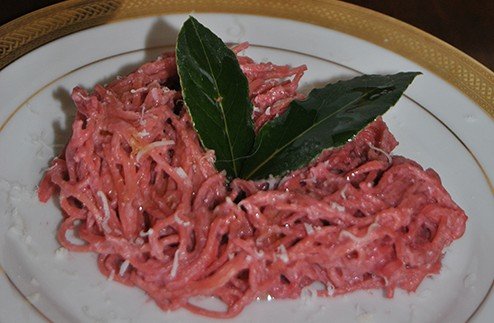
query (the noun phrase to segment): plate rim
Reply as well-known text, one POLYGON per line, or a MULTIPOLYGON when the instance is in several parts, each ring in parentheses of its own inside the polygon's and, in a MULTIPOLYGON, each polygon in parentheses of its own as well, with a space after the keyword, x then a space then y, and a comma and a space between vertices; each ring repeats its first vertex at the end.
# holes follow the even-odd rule
POLYGON ((349 3, 333 0, 307 0, 303 1, 291 0, 158 0, 68 0, 35 11, 14 20, 0 27, 0 70, 29 52, 49 42, 67 35, 92 27, 124 20, 166 14, 194 12, 205 13, 225 13, 248 14, 288 19, 308 23, 335 30, 363 39, 400 55, 422 66, 440 77, 458 89, 471 99, 494 121, 494 72, 463 52, 434 36, 409 24, 381 13, 349 3))

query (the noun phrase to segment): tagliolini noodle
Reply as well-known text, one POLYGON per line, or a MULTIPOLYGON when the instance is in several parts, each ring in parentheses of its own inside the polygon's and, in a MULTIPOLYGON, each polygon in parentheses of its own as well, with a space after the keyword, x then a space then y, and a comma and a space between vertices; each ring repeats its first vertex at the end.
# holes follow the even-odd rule
MULTIPOLYGON (((62 154, 53 160, 40 185, 38 198, 45 203, 53 194, 59 196, 63 217, 58 233, 58 239, 62 246, 72 251, 97 253, 100 272, 117 282, 143 289, 164 311, 185 308, 197 314, 220 318, 234 317, 256 298, 298 298, 304 288, 316 282, 325 287, 317 291, 318 296, 333 296, 364 289, 383 289, 386 297, 392 297, 396 287, 413 292, 425 277, 439 272, 444 248, 463 234, 467 217, 442 186, 439 176, 431 169, 425 170, 414 161, 390 154, 397 142, 380 117, 343 147, 323 153, 315 162, 282 178, 256 182, 236 179, 227 185, 225 175, 214 168, 214 152, 202 148, 182 101, 174 54, 164 54, 155 61, 145 64, 129 75, 116 80, 105 87, 97 85, 91 94, 80 88, 75 88, 72 94, 77 110, 72 136, 62 154), (226 311, 215 311, 192 304, 194 296, 214 296, 226 304, 226 311), (69 231, 85 243, 78 243, 68 238, 69 231)), ((250 98, 254 106, 253 119, 257 130, 265 123, 285 111, 291 100, 304 98, 296 89, 306 67, 277 66, 271 63, 256 63, 246 56, 239 56, 240 65, 249 82, 250 98)), ((246 43, 235 47, 236 52, 246 48, 246 43)))

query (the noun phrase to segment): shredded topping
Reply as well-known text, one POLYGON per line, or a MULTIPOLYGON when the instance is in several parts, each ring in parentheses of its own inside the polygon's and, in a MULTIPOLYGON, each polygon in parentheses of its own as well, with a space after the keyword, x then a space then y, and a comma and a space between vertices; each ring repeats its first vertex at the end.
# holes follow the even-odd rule
POLYGON ((166 146, 173 145, 176 143, 172 140, 163 140, 161 141, 157 141, 149 144, 139 150, 136 156, 136 161, 139 162, 144 155, 149 153, 152 150, 156 148, 166 146))
POLYGON ((177 249, 175 252, 173 260, 172 267, 170 274, 170 277, 173 278, 176 276, 179 265, 179 260, 180 250, 177 249))
POLYGON ((289 259, 286 247, 282 244, 278 247, 276 257, 278 258, 285 263, 288 263, 289 261, 289 259))
POLYGON ((314 229, 311 224, 303 222, 304 226, 304 227, 306 231, 307 235, 312 235, 314 233, 314 229))
POLYGON ((380 148, 376 147, 371 143, 369 143, 369 147, 374 150, 381 153, 386 156, 387 159, 389 164, 393 163, 392 162, 392 158, 391 155, 384 150, 380 148))
POLYGON ((129 260, 126 259, 121 265, 119 269, 119 275, 122 276, 124 275, 128 268, 130 264, 129 260))
POLYGON ((108 227, 108 222, 110 218, 110 208, 108 200, 106 196, 103 192, 99 191, 97 193, 98 197, 100 197, 102 203, 104 214, 102 221, 102 227, 105 232, 109 232, 111 230, 109 226, 108 227))

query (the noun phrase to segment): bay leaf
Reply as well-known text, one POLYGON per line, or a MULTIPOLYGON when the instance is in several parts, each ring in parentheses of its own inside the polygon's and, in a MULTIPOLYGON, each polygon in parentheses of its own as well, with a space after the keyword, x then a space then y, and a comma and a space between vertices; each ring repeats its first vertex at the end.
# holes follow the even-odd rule
POLYGON ((328 85, 322 88, 312 90, 304 101, 293 101, 285 113, 269 122, 262 127, 257 136, 249 158, 245 160, 240 177, 247 179, 264 179, 270 175, 279 176, 291 171, 305 166, 313 160, 324 150, 338 147, 343 145, 365 127, 379 116, 383 114, 396 103, 413 79, 420 73, 416 72, 408 72, 391 75, 366 75, 328 85))
POLYGON ((226 170, 229 177, 239 177, 243 158, 247 156, 253 145, 255 137, 252 118, 252 105, 248 96, 248 82, 241 70, 236 55, 224 44, 222 40, 193 17, 189 17, 182 27, 179 33, 176 48, 176 55, 178 71, 185 104, 191 116, 195 128, 204 147, 215 151, 216 159, 215 167, 219 170, 226 170))

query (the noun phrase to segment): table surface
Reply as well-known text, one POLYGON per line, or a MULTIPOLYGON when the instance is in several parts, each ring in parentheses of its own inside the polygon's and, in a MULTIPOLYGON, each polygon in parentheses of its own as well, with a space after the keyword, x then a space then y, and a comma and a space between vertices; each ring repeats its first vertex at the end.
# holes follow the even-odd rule
MULTIPOLYGON (((411 1, 389 0, 346 0, 346 2, 369 8, 406 22, 439 38, 466 53, 490 69, 494 71, 494 0, 478 0, 474 1, 458 0, 415 0, 411 1)), ((0 0, 0 25, 32 11, 62 1, 60 0, 0 0)))

